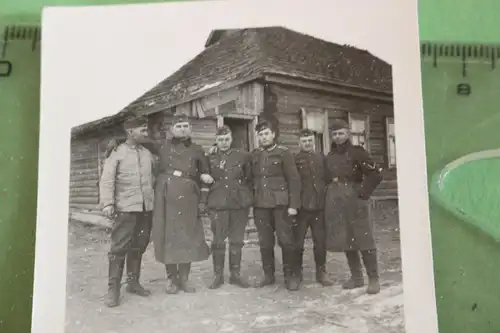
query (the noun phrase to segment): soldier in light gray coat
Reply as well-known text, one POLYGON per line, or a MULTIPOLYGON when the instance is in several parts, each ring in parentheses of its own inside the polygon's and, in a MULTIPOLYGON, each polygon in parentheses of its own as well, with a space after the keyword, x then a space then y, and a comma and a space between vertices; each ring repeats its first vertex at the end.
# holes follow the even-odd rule
POLYGON ((153 189, 155 157, 150 151, 138 143, 148 132, 147 119, 135 118, 125 122, 124 127, 127 134, 127 139, 112 150, 105 162, 100 182, 100 201, 103 211, 103 215, 113 220, 111 235, 111 246, 108 254, 109 268, 108 295, 106 301, 107 306, 114 307, 119 305, 121 282, 126 259, 128 280, 127 291, 141 296, 150 296, 150 291, 144 288, 139 282, 142 261, 142 257, 150 241, 154 195, 153 189))

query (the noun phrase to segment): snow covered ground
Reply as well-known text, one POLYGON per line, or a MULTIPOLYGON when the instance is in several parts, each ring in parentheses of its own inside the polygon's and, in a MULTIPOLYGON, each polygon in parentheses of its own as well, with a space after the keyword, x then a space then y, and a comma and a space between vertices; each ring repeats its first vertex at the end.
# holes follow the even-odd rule
MULTIPOLYGON (((164 293, 165 272, 163 267, 154 261, 151 245, 145 256, 142 277, 143 286, 152 289, 153 295, 147 298, 129 295, 123 289, 122 306, 110 310, 103 305, 103 299, 106 292, 108 236, 104 230, 70 221, 69 232, 67 316, 66 333, 208 333, 225 332, 248 333, 291 333, 295 332, 314 333, 404 333, 403 302, 403 288, 401 280, 401 266, 397 209, 384 209, 374 214, 379 253, 382 287, 381 293, 373 296, 366 295, 363 289, 345 292, 339 285, 349 275, 343 254, 328 254, 328 270, 331 277, 337 282, 336 286, 325 288, 315 283, 312 244, 308 242, 304 263, 304 282, 300 291, 290 292, 283 287, 281 274, 277 276, 278 282, 275 286, 258 289, 241 289, 227 284, 218 290, 209 290, 207 287, 212 277, 211 259, 193 265, 191 278, 199 290, 194 294, 168 295, 164 293)), ((249 244, 244 249, 242 273, 251 280, 258 279, 261 273, 259 246, 249 244)), ((281 259, 280 249, 276 248, 277 261, 281 259)), ((281 273, 281 266, 278 261, 276 273, 281 273)))

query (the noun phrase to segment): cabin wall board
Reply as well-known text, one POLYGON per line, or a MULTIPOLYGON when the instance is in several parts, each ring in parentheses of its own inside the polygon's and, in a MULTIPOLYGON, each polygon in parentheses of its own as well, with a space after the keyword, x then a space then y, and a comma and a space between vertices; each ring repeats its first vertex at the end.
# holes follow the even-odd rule
POLYGON ((274 84, 270 84, 268 96, 272 96, 272 100, 267 102, 269 106, 274 101, 273 105, 276 109, 274 114, 279 122, 279 142, 294 151, 298 150, 298 134, 302 127, 302 116, 301 109, 314 111, 321 110, 328 112, 328 119, 329 123, 336 119, 342 119, 348 122, 349 114, 363 114, 368 116, 369 122, 368 131, 369 129, 368 138, 370 147, 370 151, 373 156, 374 160, 385 168, 387 165, 387 145, 385 120, 387 116, 393 116, 393 112, 392 105, 361 100, 356 97, 350 99, 345 97, 336 96, 326 93, 274 84))
POLYGON ((71 144, 70 161, 70 173, 69 196, 69 207, 87 211, 96 209, 99 203, 98 188, 99 173, 98 156, 98 139, 94 138, 88 138, 81 140, 72 140, 71 144))

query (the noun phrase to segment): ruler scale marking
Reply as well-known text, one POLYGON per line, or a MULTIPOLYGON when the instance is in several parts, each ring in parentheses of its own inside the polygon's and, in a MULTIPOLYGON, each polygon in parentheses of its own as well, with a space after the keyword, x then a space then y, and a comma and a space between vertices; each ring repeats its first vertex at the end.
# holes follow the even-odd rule
MULTIPOLYGON (((421 42, 422 82, 424 101, 424 110, 429 110, 425 115, 427 149, 427 154, 438 156, 444 161, 449 163, 461 156, 499 148, 500 142, 496 134, 500 125, 500 116, 497 108, 500 103, 500 94, 495 93, 500 89, 500 71, 497 71, 497 61, 500 56, 500 44, 449 43, 421 42), (456 94, 450 94, 450 86, 456 85, 456 94), (465 78, 466 82, 460 82, 460 78, 465 78), (447 124, 445 128, 440 125, 447 124)), ((476 226, 494 239, 500 240, 500 228, 496 225, 500 214, 500 206, 491 203, 498 195, 495 185, 498 182, 490 178, 500 166, 500 158, 480 161, 472 166, 465 166, 451 175, 443 173, 444 165, 429 165, 428 169, 434 174, 430 187, 431 197, 448 211, 452 213, 460 220, 476 226), (436 179, 440 181, 441 187, 436 184, 436 179)))
POLYGON ((38 145, 40 98, 40 24, 22 24, 0 19, 0 80, 0 100, 2 104, 2 120, 0 124, 0 165, 2 165, 2 176, 0 180, 0 226, 4 225, 0 237, 0 265, 3 269, 0 284, 0 294, 2 298, 0 305, 0 332, 30 332, 31 318, 25 315, 31 312, 33 287, 34 254, 35 248, 37 191, 38 145), (11 290, 16 285, 15 292, 11 290))

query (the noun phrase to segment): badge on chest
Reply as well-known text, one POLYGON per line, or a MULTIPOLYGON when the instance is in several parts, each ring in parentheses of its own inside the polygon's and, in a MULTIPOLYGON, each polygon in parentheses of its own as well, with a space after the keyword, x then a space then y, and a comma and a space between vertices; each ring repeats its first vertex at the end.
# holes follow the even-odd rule
POLYGON ((222 169, 224 169, 225 168, 226 160, 221 160, 219 164, 219 168, 222 169))

